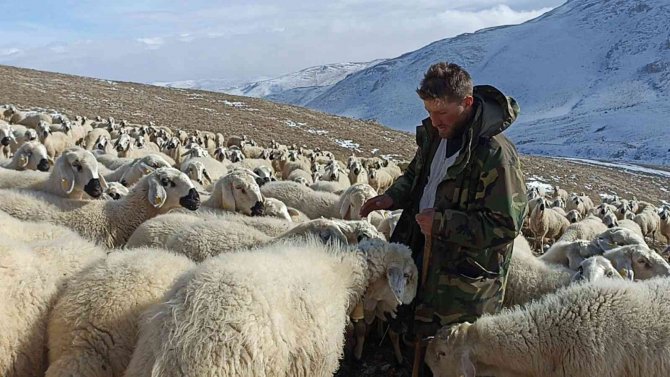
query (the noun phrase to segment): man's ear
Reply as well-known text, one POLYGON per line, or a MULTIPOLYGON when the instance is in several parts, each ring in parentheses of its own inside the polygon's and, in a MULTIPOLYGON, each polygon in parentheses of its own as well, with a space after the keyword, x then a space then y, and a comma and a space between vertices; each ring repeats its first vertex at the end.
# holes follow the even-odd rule
POLYGON ((473 96, 466 96, 463 101, 463 105, 466 107, 469 107, 473 105, 474 100, 473 96))

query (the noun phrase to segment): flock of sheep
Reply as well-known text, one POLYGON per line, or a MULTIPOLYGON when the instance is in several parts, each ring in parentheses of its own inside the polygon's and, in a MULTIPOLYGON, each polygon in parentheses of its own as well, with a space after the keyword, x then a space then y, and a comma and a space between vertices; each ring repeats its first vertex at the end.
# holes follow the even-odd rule
MULTIPOLYGON (((109 119, 70 118, 50 110, 23 110, 7 105, 0 107, 0 229, 0 293, 6 301, 0 310, 0 376, 328 376, 336 373, 345 347, 345 332, 353 332, 354 356, 361 359, 368 325, 394 316, 399 305, 411 303, 417 291, 418 272, 407 247, 387 242, 402 212, 376 211, 362 220, 358 212, 365 201, 385 191, 403 171, 405 163, 379 158, 350 157, 346 162, 337 160, 331 152, 276 143, 264 148, 247 138, 200 131, 191 132, 109 119)), ((670 363, 664 362, 670 349, 663 326, 666 279, 651 279, 670 275, 670 265, 646 244, 645 237, 670 236, 670 209, 613 197, 596 206, 586 197, 555 189, 554 198, 530 189, 528 226, 542 251, 546 240, 554 243, 538 258, 522 235, 516 238, 505 300, 506 312, 439 332, 430 345, 425 359, 436 375, 520 375, 573 376, 578 368, 611 371, 602 375, 670 375, 670 363), (629 327, 612 318, 630 318, 629 327)), ((390 332, 397 361, 403 361, 398 335, 390 332)))

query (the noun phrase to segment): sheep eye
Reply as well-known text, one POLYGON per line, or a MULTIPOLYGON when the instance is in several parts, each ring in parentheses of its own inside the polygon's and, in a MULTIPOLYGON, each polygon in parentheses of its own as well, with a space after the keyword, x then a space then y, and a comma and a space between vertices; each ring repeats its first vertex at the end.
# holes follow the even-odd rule
POLYGON ((612 277, 613 275, 612 271, 607 271, 606 274, 607 277, 612 277))
POLYGON ((408 273, 404 273, 403 277, 408 280, 409 280, 410 276, 410 274, 408 273))
POLYGON ((583 274, 583 267, 581 266, 578 267, 578 272, 581 274, 583 274))
POLYGON ((161 179, 161 182, 160 182, 162 186, 167 187, 170 182, 167 178, 165 178, 161 179))

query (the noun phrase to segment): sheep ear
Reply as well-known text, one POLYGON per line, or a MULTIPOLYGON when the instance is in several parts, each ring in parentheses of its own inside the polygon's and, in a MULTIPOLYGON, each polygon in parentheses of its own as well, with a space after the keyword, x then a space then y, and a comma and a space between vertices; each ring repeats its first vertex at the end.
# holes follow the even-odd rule
POLYGON ((399 305, 403 303, 402 299, 404 296, 407 283, 402 270, 396 266, 390 266, 387 271, 387 279, 389 286, 395 297, 399 305))
POLYGON ((634 273, 633 271, 631 257, 625 253, 620 250, 614 252, 614 254, 605 254, 605 257, 610 260, 616 269, 619 274, 625 279, 630 280, 634 280, 634 273))
POLYGON ((461 356, 461 363, 460 368, 461 366, 461 372, 464 377, 476 377, 476 370, 474 365, 470 359, 469 355, 469 351, 465 350, 461 356))
POLYGON ((343 198, 340 206, 340 210, 339 212, 342 219, 346 220, 350 220, 351 218, 351 203, 350 196, 348 195, 343 198))
POLYGON ((27 166, 29 162, 30 158, 24 152, 19 158, 18 165, 21 169, 25 169, 27 166))
POLYGON ((109 187, 107 182, 105 178, 102 174, 97 174, 99 175, 99 179, 101 186, 103 190, 107 190, 108 186, 109 187))
POLYGON ((208 170, 203 170, 203 174, 204 178, 208 180, 211 185, 212 181, 212 180, 210 176, 207 171, 208 170))
POLYGON ((69 195, 74 190, 75 182, 75 177, 74 172, 72 168, 69 164, 65 164, 67 163, 64 155, 56 160, 56 165, 55 169, 57 173, 60 178, 60 182, 61 188, 65 193, 69 195))
POLYGON ((221 199, 222 209, 235 212, 236 210, 236 203, 233 191, 233 183, 226 180, 221 184, 221 199))
POLYGON ((160 208, 165 202, 167 198, 167 194, 164 188, 158 181, 158 177, 154 176, 149 179, 149 183, 148 198, 149 202, 156 208, 160 208))
POLYGON ((143 162, 140 162, 140 168, 143 174, 147 175, 154 171, 155 169, 152 167, 143 162))
POLYGON ((318 235, 324 244, 339 242, 343 244, 347 244, 348 242, 346 237, 339 227, 335 226, 330 226, 326 228, 319 231, 318 235))

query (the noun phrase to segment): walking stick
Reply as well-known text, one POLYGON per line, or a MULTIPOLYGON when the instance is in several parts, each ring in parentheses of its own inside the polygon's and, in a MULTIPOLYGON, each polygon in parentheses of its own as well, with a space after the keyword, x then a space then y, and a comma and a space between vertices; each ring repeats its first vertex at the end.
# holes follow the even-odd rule
MULTIPOLYGON (((425 240, 423 254, 420 287, 424 287, 427 279, 428 264, 430 259, 432 248, 432 237, 426 237, 425 240)), ((424 356, 424 347, 423 349, 421 338, 417 337, 415 341, 415 348, 413 364, 412 377, 419 377, 423 362, 424 356)))

